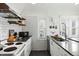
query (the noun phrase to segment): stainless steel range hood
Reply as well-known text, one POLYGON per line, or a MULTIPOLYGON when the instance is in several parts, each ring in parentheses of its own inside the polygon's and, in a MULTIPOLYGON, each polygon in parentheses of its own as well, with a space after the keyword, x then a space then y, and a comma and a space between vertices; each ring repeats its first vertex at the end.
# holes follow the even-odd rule
POLYGON ((9 18, 11 19, 12 17, 12 19, 15 18, 21 19, 22 18, 18 16, 14 11, 10 9, 8 5, 4 3, 0 3, 0 17, 9 18))

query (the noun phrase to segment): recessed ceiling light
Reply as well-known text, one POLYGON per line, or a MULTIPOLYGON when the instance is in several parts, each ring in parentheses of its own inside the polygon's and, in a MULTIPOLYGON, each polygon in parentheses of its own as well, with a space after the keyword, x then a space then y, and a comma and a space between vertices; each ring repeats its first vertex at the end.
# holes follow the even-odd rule
POLYGON ((34 1, 32 4, 36 4, 34 1))

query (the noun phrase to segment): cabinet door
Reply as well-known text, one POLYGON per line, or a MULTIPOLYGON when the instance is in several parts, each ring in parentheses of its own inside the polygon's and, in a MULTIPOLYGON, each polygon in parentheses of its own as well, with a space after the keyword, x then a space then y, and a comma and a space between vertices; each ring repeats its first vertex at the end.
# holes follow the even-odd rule
POLYGON ((53 42, 54 48, 53 52, 54 50, 54 55, 57 56, 61 56, 60 51, 61 53, 60 48, 55 42, 53 42))
POLYGON ((59 50, 60 48, 60 55, 63 56, 72 56, 70 54, 65 51, 65 50, 60 47, 59 50))
POLYGON ((70 30, 69 34, 70 32, 70 37, 79 37, 77 36, 78 32, 77 33, 78 25, 78 21, 77 17, 73 16, 71 16, 70 19, 70 28, 69 26, 70 30))
POLYGON ((26 46, 25 51, 25 56, 29 56, 30 52, 30 45, 29 47, 30 44, 27 45, 29 46, 26 46))
POLYGON ((72 32, 72 36, 75 36, 76 34, 76 21, 74 19, 72 22, 72 26, 71 30, 72 32))
POLYGON ((60 53, 58 45, 52 40, 50 40, 50 50, 51 56, 60 56, 60 53))
POLYGON ((25 49, 25 56, 29 56, 29 55, 31 51, 31 37, 27 42, 25 49))
POLYGON ((15 54, 15 56, 25 56, 25 50, 24 52, 25 48, 25 46, 24 44, 18 54, 15 54))
POLYGON ((54 44, 55 48, 54 46, 55 50, 53 51, 55 51, 55 55, 58 56, 72 56, 68 53, 62 48, 55 43, 54 44))
POLYGON ((66 52, 66 51, 55 43, 54 44, 56 52, 56 54, 54 55, 59 56, 70 56, 70 54, 66 52))
POLYGON ((53 43, 50 39, 50 53, 52 57, 54 54, 53 49, 54 51, 53 43))
POLYGON ((51 44, 50 46, 52 47, 50 49, 51 55, 52 56, 56 55, 54 53, 54 48, 51 44))
POLYGON ((68 53, 63 49, 59 46, 52 40, 50 40, 50 50, 51 56, 72 56, 68 53))
POLYGON ((51 51, 52 53, 52 46, 51 42, 52 43, 50 38, 50 54, 52 55, 51 51))
POLYGON ((59 23, 60 29, 59 27, 60 31, 60 35, 63 36, 64 36, 65 29, 64 31, 65 27, 64 25, 65 23, 65 18, 66 17, 62 16, 58 18, 61 19, 59 21, 60 25, 59 23))
POLYGON ((23 51, 20 56, 25 56, 24 52, 26 51, 23 51))

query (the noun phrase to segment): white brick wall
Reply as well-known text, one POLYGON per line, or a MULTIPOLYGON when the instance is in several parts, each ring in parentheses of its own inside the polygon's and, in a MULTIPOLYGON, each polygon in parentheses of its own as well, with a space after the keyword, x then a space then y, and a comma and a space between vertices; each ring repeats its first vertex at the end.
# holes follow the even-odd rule
POLYGON ((22 27, 18 25, 12 24, 10 24, 6 21, 9 19, 1 18, 0 16, 0 40, 2 40, 7 39, 9 31, 9 29, 14 29, 16 33, 17 32, 18 32, 22 30, 22 27))

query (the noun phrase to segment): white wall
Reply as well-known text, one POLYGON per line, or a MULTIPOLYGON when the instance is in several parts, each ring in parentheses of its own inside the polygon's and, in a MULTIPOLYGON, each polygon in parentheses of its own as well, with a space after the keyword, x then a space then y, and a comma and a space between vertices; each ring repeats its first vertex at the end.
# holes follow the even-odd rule
POLYGON ((1 36, 0 34, 0 40, 3 40, 8 38, 9 32, 10 29, 14 29, 15 33, 16 32, 22 31, 22 27, 18 25, 13 24, 9 24, 8 21, 8 19, 2 18, 0 16, 0 32, 1 36))
POLYGON ((65 15, 69 16, 67 15, 79 15, 79 11, 78 13, 79 9, 79 5, 75 5, 71 3, 46 3, 48 4, 43 3, 40 3, 36 4, 32 5, 34 4, 26 4, 24 12, 25 17, 26 16, 30 15, 29 16, 33 15, 31 16, 35 15, 36 17, 36 15, 39 16, 54 16, 65 15))

